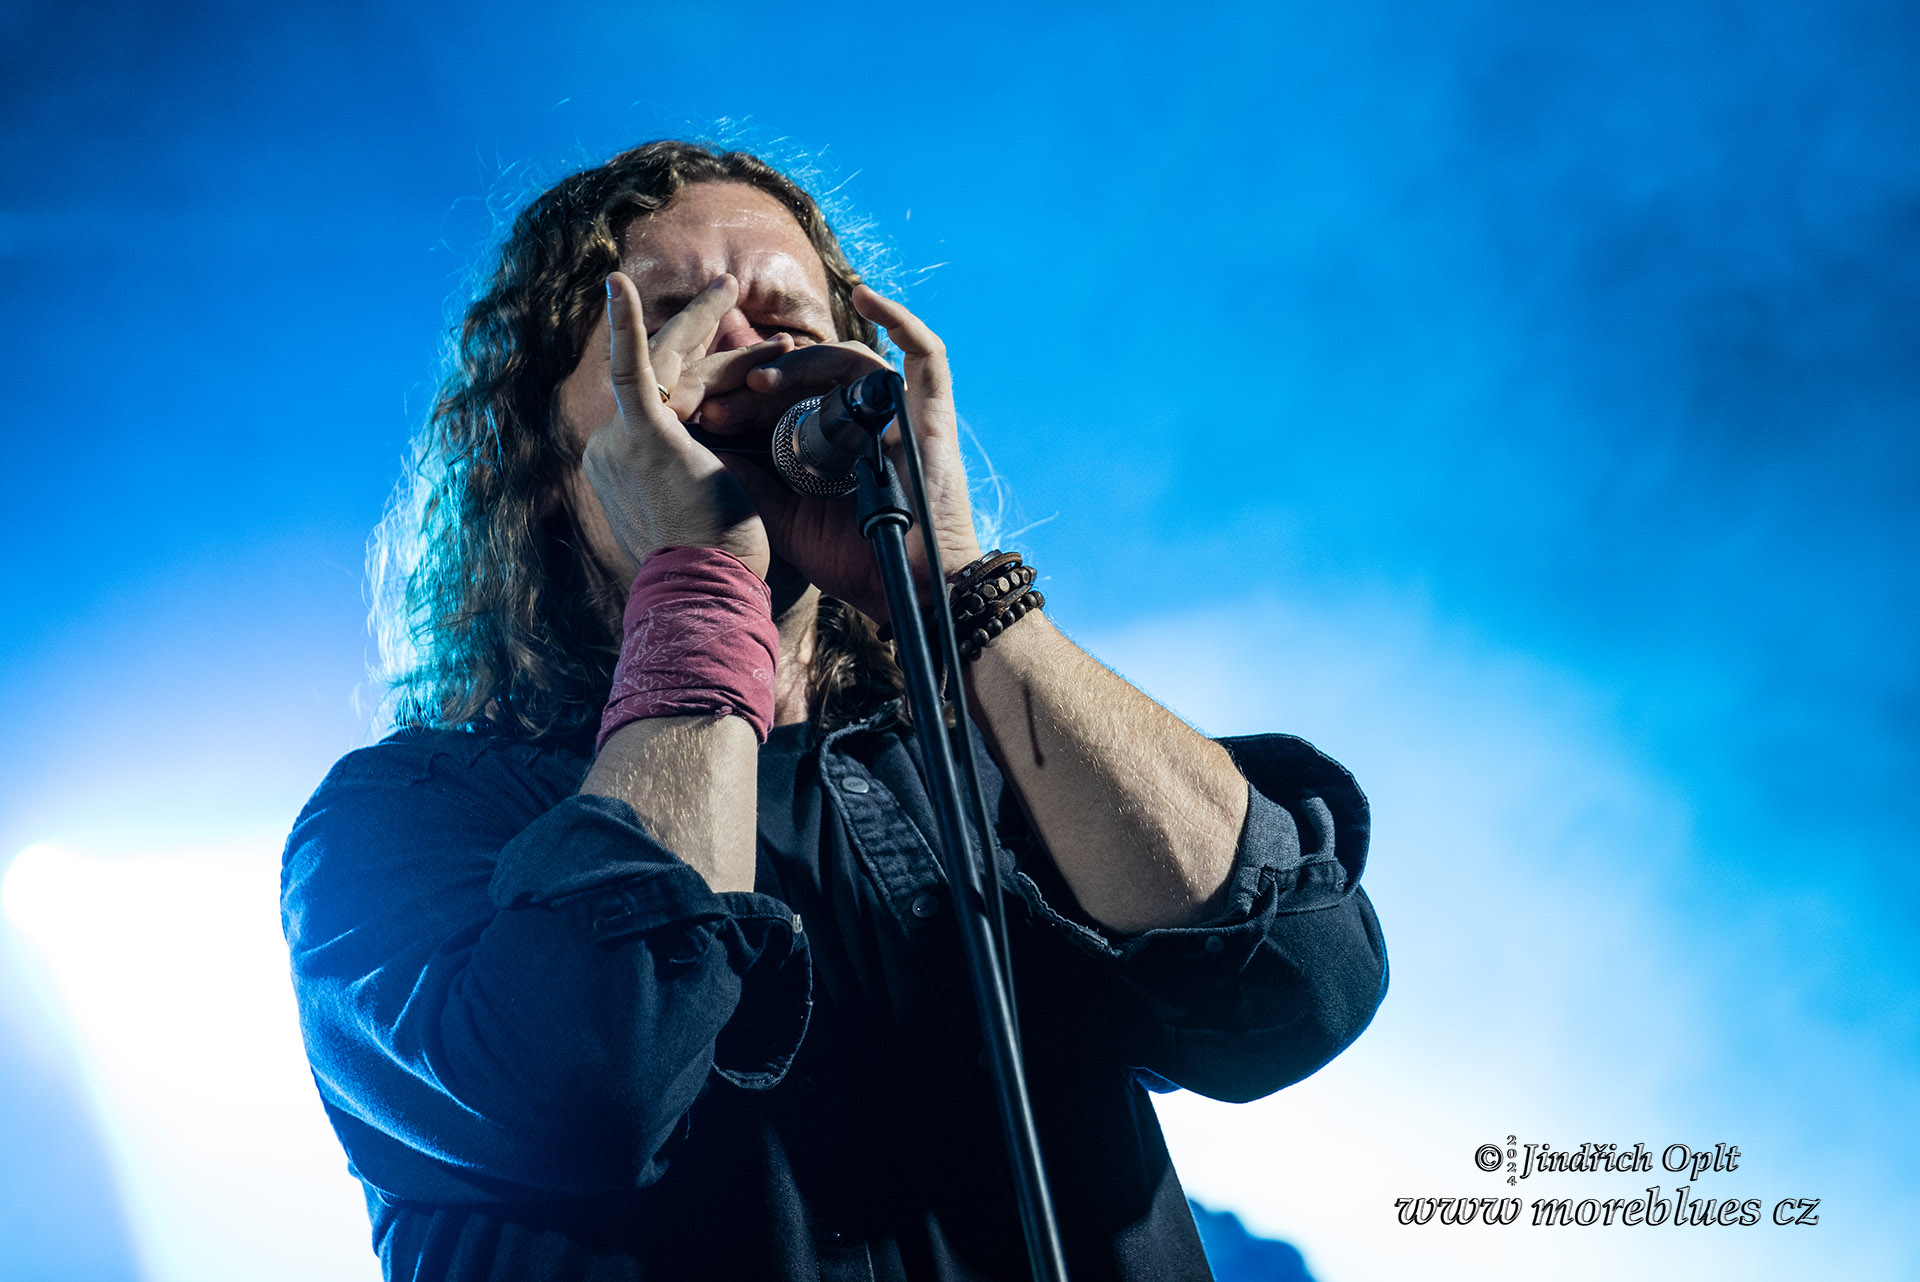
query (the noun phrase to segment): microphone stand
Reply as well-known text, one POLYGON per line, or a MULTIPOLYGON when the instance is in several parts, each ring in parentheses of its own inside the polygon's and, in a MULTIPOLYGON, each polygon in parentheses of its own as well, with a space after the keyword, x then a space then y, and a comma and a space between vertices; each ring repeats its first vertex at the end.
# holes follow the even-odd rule
POLYGON ((941 590, 933 612, 952 689, 951 715, 940 696, 930 645, 907 555, 905 533, 915 518, 882 443, 887 424, 898 416, 914 495, 923 516, 922 531, 932 584, 945 585, 929 511, 917 443, 907 410, 903 379, 891 369, 868 374, 846 392, 847 410, 870 438, 856 461, 859 526, 872 546, 885 590, 896 647, 938 829, 941 861, 950 888, 1009 1157, 1031 1272, 1035 1282, 1066 1282, 1066 1267, 1024 1077, 998 872, 990 855, 991 824, 974 757, 959 654, 948 602, 941 590), (963 816, 956 744, 970 785, 981 847, 976 849, 963 816))

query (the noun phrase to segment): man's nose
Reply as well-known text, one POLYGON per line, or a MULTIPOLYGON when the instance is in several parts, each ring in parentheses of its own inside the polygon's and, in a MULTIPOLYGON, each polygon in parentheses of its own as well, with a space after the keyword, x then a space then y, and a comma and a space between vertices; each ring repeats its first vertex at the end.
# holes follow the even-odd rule
POLYGON ((727 313, 719 323, 710 350, 716 352, 733 350, 749 346, 761 340, 758 332, 739 309, 735 308, 727 313))

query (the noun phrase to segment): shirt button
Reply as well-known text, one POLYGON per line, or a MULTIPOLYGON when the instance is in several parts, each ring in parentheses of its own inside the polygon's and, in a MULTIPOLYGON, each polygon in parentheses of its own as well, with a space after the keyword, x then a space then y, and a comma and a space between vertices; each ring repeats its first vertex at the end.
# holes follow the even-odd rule
POLYGON ((911 902, 910 909, 913 915, 918 918, 925 919, 933 917, 938 913, 940 906, 940 901, 938 896, 930 892, 917 895, 911 902))
POLYGON ((870 786, 864 778, 853 776, 845 779, 842 783, 843 790, 852 794, 865 794, 869 792, 870 786))
POLYGON ((1207 937, 1204 942, 1204 950, 1210 954, 1219 954, 1225 947, 1224 940, 1220 935, 1214 934, 1207 937))

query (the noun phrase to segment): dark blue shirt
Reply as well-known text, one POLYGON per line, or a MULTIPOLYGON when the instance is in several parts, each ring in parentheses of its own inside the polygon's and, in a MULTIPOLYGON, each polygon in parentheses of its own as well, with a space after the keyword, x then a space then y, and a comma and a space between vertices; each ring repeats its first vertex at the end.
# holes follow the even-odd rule
MULTIPOLYGON (((340 761, 298 819, 284 859, 283 916, 307 1048, 325 1109, 368 1196, 375 1246, 391 1279, 996 1279, 1025 1277, 1025 1255, 947 891, 926 835, 935 829, 908 737, 886 715, 823 737, 804 725, 777 728, 761 753, 756 893, 719 893, 650 836, 624 802, 575 793, 590 761, 580 750, 469 733, 406 730, 340 761)), ((997 836, 1030 1089, 1073 1278, 1157 1280, 1210 1276, 1146 1092, 1171 1082, 1221 1100, 1253 1100, 1314 1072, 1363 1030, 1386 989, 1386 960, 1377 922, 1357 884, 1368 840, 1368 808, 1351 775, 1298 738, 1224 740, 1253 788, 1225 914, 1207 925, 1114 937, 1085 919, 982 751, 997 836)))

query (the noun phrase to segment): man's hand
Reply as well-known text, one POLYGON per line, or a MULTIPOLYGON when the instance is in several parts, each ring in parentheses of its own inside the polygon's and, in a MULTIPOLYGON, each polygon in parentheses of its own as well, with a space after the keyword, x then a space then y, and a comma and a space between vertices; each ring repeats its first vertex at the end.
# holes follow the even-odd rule
POLYGON ((647 553, 667 546, 708 546, 730 552, 764 578, 771 562, 766 530, 746 492, 712 453, 692 439, 675 410, 682 407, 661 398, 661 388, 688 407, 740 387, 751 369, 791 348, 786 338, 709 356, 707 350, 718 324, 737 300, 738 283, 724 275, 647 340, 638 293, 626 274, 615 271, 607 280, 611 379, 618 406, 617 414, 586 441, 581 468, 602 508, 623 563, 608 567, 624 581, 632 578, 647 553))
POLYGON ((707 410, 753 394, 746 390, 748 374, 754 369, 794 349, 793 336, 782 332, 764 343, 708 354, 720 321, 738 301, 739 284, 731 275, 723 275, 652 333, 647 343, 656 381, 670 393, 666 403, 682 423, 689 422, 704 404, 707 410))
MULTIPOLYGON (((904 355, 908 410, 917 432, 932 517, 944 568, 951 572, 979 555, 960 452, 950 373, 942 341, 904 307, 860 285, 852 296, 860 314, 880 325, 904 355)), ((722 462, 747 493, 763 521, 772 550, 815 585, 879 620, 887 619, 884 592, 871 551, 855 526, 855 500, 819 500, 794 494, 762 464, 730 454, 722 462)), ((797 401, 852 382, 886 364, 862 343, 846 342, 804 346, 747 370, 741 391, 710 396, 701 410, 701 425, 719 435, 769 430, 780 414, 797 401)), ((931 591, 919 535, 908 538, 909 555, 923 591, 931 591)), ((889 434, 888 451, 905 478, 904 448, 897 432, 889 434)))
MULTIPOLYGON (((694 441, 681 420, 710 395, 739 390, 751 368, 792 349, 788 337, 709 355, 717 327, 738 299, 738 283, 723 275, 647 339, 638 292, 626 274, 615 272, 607 279, 610 371, 618 412, 586 441, 582 466, 626 564, 608 567, 629 581, 648 552, 666 546, 711 546, 730 552, 764 578, 770 563, 766 532, 746 494, 710 451, 694 441)), ((751 727, 740 717, 683 716, 644 719, 623 726, 604 743, 581 786, 581 792, 618 798, 631 805, 651 835, 695 869, 715 891, 750 890, 754 883, 757 744, 751 727)))

